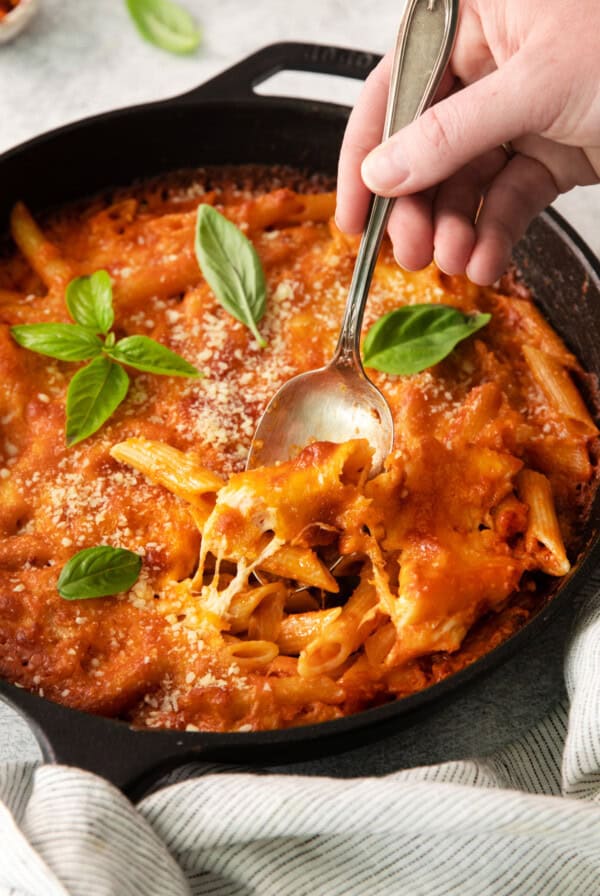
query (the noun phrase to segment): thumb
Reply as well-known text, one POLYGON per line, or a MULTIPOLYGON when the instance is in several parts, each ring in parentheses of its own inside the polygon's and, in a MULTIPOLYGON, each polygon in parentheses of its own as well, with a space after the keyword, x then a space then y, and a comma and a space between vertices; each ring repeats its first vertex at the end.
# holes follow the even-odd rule
POLYGON ((526 134, 541 131, 547 124, 541 121, 544 93, 537 92, 532 79, 537 65, 530 65, 521 51, 494 72, 442 100, 368 154, 362 163, 361 172, 364 183, 373 192, 389 196, 407 195, 437 185, 475 158, 505 142, 526 134))

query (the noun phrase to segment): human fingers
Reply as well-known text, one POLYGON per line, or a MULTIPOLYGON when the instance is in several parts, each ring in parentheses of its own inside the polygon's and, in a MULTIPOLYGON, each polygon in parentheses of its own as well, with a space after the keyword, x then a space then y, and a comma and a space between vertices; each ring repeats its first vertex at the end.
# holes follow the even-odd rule
MULTIPOLYGON (((349 118, 343 140, 338 165, 337 200, 335 217, 337 226, 343 231, 349 233, 358 233, 363 229, 371 193, 364 185, 360 171, 362 162, 371 150, 381 142, 387 104, 392 61, 392 53, 383 58, 367 79, 362 92, 349 118)), ((454 85, 456 79, 448 69, 444 74, 436 94, 437 98, 442 98, 448 94, 454 85)))
POLYGON ((357 233, 362 230, 370 198, 370 192, 365 186, 360 175, 360 166, 365 156, 380 143, 385 115, 391 63, 391 55, 387 54, 368 76, 361 94, 348 120, 338 162, 338 176, 337 199, 335 218, 337 226, 346 233, 357 233))
POLYGON ((434 206, 434 255, 437 265, 448 274, 464 274, 468 262, 476 241, 475 220, 486 188, 507 163, 506 151, 498 148, 473 161, 443 183, 438 189, 434 206))
POLYGON ((419 270, 427 266, 433 258, 433 248, 432 193, 402 197, 396 200, 392 209, 388 225, 388 232, 394 248, 394 253, 396 260, 400 266, 408 270, 419 270))
POLYGON ((531 220, 557 197, 558 189, 552 174, 540 161, 517 153, 493 182, 484 200, 476 225, 476 243, 466 267, 467 276, 476 284, 485 285, 493 283, 503 272, 508 264, 513 247, 523 234, 531 220))
POLYGON ((541 133, 555 114, 555 97, 538 90, 537 80, 539 66, 529 64, 529 55, 520 51, 500 68, 476 82, 450 95, 425 112, 420 118, 371 151, 362 164, 361 171, 364 182, 374 192, 387 196, 399 196, 421 191, 442 182, 469 162, 505 142, 527 133, 541 133))

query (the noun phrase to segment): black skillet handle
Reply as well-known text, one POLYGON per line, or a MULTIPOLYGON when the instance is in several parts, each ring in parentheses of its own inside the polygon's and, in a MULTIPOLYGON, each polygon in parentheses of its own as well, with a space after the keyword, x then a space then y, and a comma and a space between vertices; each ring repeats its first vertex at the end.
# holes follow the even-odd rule
POLYGON ((266 46, 198 87, 178 98, 178 103, 195 102, 199 99, 224 100, 255 98, 254 88, 273 75, 284 70, 301 71, 341 76, 363 80, 382 58, 374 53, 332 46, 293 42, 282 42, 266 46))
POLYGON ((126 723, 74 710, 49 701, 0 679, 0 698, 23 717, 36 739, 45 762, 73 766, 102 776, 120 789, 133 800, 139 799, 164 774, 175 767, 191 762, 205 761, 210 753, 226 757, 229 744, 225 736, 211 735, 211 747, 207 749, 206 737, 200 733, 193 734, 173 731, 133 729, 126 723))

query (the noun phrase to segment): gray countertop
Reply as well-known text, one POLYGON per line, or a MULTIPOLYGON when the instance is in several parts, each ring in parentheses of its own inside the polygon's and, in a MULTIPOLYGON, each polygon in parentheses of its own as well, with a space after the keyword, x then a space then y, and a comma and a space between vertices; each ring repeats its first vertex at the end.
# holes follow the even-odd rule
MULTIPOLYGON (((0 153, 45 130, 101 111, 171 96, 190 89, 266 44, 284 40, 300 40, 383 52, 392 44, 400 13, 398 2, 355 0, 350 4, 341 0, 256 0, 252 3, 228 0, 213 5, 201 0, 184 0, 205 32, 202 47, 191 57, 173 57, 141 41, 119 0, 41 0, 41 10, 26 32, 13 43, 0 48, 0 153)), ((490 752, 522 733, 563 696, 562 661, 565 637, 574 609, 571 605, 558 614, 544 631, 541 638, 446 705, 436 706, 429 716, 374 745, 317 763, 308 763, 297 770, 344 775, 378 773, 399 768, 490 752)), ((352 104, 361 85, 344 79, 295 73, 281 73, 260 89, 352 104)), ((600 229, 594 224, 600 210, 600 188, 577 189, 555 205, 600 255, 600 229)), ((10 710, 0 704, 0 759, 23 759, 36 756, 35 742, 23 722, 10 710)))

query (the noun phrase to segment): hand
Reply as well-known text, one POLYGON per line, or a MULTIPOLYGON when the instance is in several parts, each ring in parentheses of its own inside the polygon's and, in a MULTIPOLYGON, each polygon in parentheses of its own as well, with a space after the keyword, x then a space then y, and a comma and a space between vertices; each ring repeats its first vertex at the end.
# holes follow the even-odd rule
POLYGON ((435 105, 380 146, 391 65, 390 53, 370 75, 349 120, 340 155, 336 219, 340 229, 351 234, 363 230, 370 192, 397 197, 388 226, 398 264, 410 270, 422 269, 434 258, 441 269, 450 274, 466 273, 473 282, 484 285, 498 279, 508 263, 511 250, 533 217, 564 191, 600 181, 600 55, 598 51, 600 4, 593 0, 464 0, 451 61, 435 105), (500 145, 510 141, 516 154, 511 158, 500 145))

